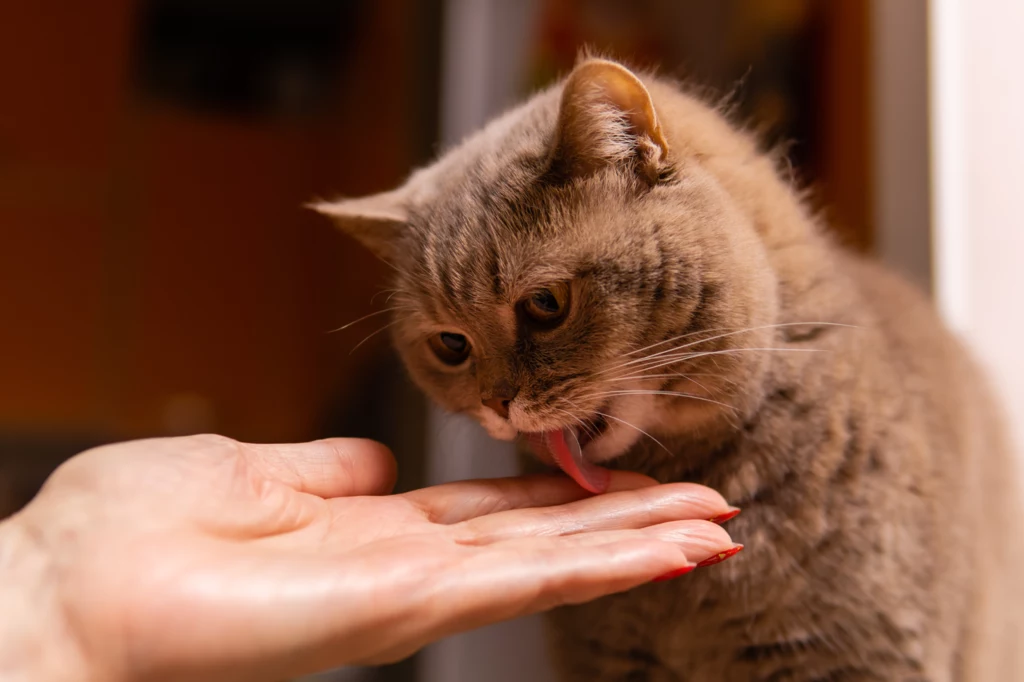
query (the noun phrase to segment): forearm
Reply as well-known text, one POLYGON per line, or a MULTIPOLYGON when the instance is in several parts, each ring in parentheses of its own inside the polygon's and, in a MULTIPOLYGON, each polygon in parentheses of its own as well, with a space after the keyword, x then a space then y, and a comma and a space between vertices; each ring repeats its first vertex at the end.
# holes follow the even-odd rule
POLYGON ((16 516, 0 523, 0 678, 6 682, 62 682, 66 680, 86 680, 90 678, 72 634, 63 616, 52 563, 48 555, 16 516))

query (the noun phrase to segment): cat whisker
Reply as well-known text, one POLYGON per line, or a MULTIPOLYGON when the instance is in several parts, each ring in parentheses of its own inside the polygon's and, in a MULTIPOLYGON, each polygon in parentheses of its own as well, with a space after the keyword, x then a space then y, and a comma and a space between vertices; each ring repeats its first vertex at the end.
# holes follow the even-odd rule
POLYGON ((375 316, 398 310, 411 309, 409 306, 395 306, 372 312, 334 329, 327 331, 328 334, 335 333, 346 329, 360 322, 375 316))
POLYGON ((400 290, 396 288, 381 288, 371 296, 370 301, 371 306, 378 297, 384 294, 389 294, 389 298, 400 292, 400 290))
POLYGON ((570 432, 572 436, 576 443, 577 448, 581 453, 582 451, 582 445, 576 432, 574 430, 570 432))
POLYGON ((592 426, 588 425, 585 421, 575 414, 573 412, 556 407, 555 410, 559 412, 567 415, 571 417, 575 420, 580 424, 582 429, 592 436, 597 434, 593 433, 592 426))
POLYGON ((701 339, 646 355, 640 358, 635 359, 604 370, 598 374, 611 372, 624 367, 640 364, 648 360, 704 343, 744 333, 780 326, 781 325, 767 325, 759 327, 737 328, 723 328, 704 330, 700 330, 679 336, 627 354, 629 355, 670 342, 702 333, 711 333, 716 331, 729 330, 724 333, 701 339))
MULTIPOLYGON (((670 353, 677 352, 694 345, 707 342, 721 338, 747 332, 754 329, 740 329, 725 334, 721 334, 704 339, 701 339, 646 355, 603 370, 597 373, 599 375, 609 373, 623 368, 641 364, 649 360, 655 359, 670 353)), ((699 332, 683 335, 672 340, 687 337, 699 332)))
POLYGON ((697 376, 715 378, 728 384, 734 387, 739 387, 739 383, 735 380, 721 373, 701 372, 687 372, 685 376, 690 377, 697 376))
POLYGON ((648 350, 669 343, 701 334, 720 332, 724 333, 701 339, 646 355, 605 370, 612 371, 618 368, 638 363, 644 360, 656 357, 692 346, 727 337, 763 329, 775 327, 780 325, 766 325, 762 327, 747 327, 743 328, 727 327, 705 329, 683 334, 631 352, 625 355, 633 355, 644 350, 648 350))
POLYGON ((674 373, 682 379, 690 382, 694 384, 699 388, 705 391, 706 393, 711 394, 712 392, 708 387, 704 385, 695 379, 688 375, 680 373, 674 373))
POLYGON ((400 275, 402 274, 402 271, 396 266, 376 253, 373 253, 377 260, 386 265, 400 275))
MULTIPOLYGON (((687 379, 692 379, 692 377, 707 377, 716 379, 735 387, 739 386, 738 382, 721 373, 705 372, 685 372, 685 374, 680 372, 669 372, 663 376, 667 377, 676 376, 687 379)), ((641 378, 649 375, 644 374, 640 374, 636 377, 641 378)))
POLYGON ((737 411, 735 407, 726 403, 694 394, 673 391, 659 390, 633 389, 620 390, 603 392, 586 395, 585 398, 597 398, 610 396, 629 395, 656 395, 671 396, 687 398, 719 405, 735 412, 737 411))
POLYGON ((653 374, 636 374, 625 376, 619 376, 601 380, 597 383, 608 383, 632 380, 654 379, 661 378, 670 378, 674 376, 682 377, 682 373, 671 372, 673 373, 653 374))
POLYGON ((594 413, 621 423, 629 427, 634 429, 649 438, 659 446, 667 453, 671 456, 673 454, 663 443, 646 431, 625 420, 603 412, 596 412, 594 413))
POLYGON ((711 394, 709 389, 698 381, 692 378, 692 375, 686 374, 679 372, 669 372, 660 374, 638 374, 622 377, 615 377, 608 379, 601 380, 601 383, 611 383, 632 380, 640 380, 676 377, 680 379, 689 381, 711 394))
POLYGON ((380 333, 399 323, 403 322, 410 318, 406 317, 395 320, 379 328, 365 337, 349 351, 350 355, 355 352, 358 348, 370 339, 380 333))
POLYGON ((575 430, 570 431, 573 439, 576 443, 577 449, 582 453, 582 444, 575 430))
MULTIPOLYGON (((854 326, 840 323, 818 322, 797 322, 795 323, 783 323, 738 329, 734 328, 730 331, 694 341, 644 356, 601 371, 598 375, 610 372, 624 367, 641 363, 646 360, 661 356, 700 344, 745 333, 762 330, 795 326, 827 326, 850 327, 854 326)), ((629 355, 679 339, 688 337, 700 332, 709 333, 720 329, 709 329, 682 335, 626 354, 629 355)))
MULTIPOLYGON (((715 351, 693 352, 682 353, 678 355, 670 355, 649 359, 649 364, 640 367, 640 371, 652 371, 659 368, 704 357, 744 352, 824 352, 824 349, 784 348, 776 348, 767 347, 763 348, 750 348, 728 349, 715 351)), ((633 368, 628 371, 635 371, 639 368, 633 368)))
POLYGON ((669 343, 700 334, 722 332, 732 332, 741 333, 744 331, 752 330, 757 328, 721 327, 715 328, 701 329, 686 333, 660 341, 638 349, 624 353, 627 357, 643 351, 652 349, 669 343))

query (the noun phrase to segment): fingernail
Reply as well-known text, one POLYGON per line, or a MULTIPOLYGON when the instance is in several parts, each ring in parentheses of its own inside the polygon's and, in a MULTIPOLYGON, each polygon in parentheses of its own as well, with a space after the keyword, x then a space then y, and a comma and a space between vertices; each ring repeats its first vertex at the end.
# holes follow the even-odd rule
POLYGON ((733 547, 725 551, 716 554, 696 564, 698 568, 710 566, 721 562, 739 553, 744 547, 742 544, 738 544, 733 547))
POLYGON ((739 508, 731 507, 729 511, 710 518, 709 521, 718 524, 723 524, 739 515, 743 511, 739 508))
POLYGON ((688 565, 661 575, 653 579, 652 582, 662 582, 684 575, 694 570, 698 565, 688 565))

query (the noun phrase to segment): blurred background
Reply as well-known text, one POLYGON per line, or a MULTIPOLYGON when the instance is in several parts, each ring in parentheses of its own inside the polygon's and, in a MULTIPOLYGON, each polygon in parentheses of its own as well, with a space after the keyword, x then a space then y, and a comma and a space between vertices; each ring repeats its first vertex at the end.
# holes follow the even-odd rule
MULTIPOLYGON (((37 0, 5 3, 0 19, 0 519, 26 503, 57 464, 88 446, 137 437, 215 432, 250 441, 298 441, 336 435, 373 437, 390 445, 401 463, 401 490, 450 479, 511 473, 515 467, 506 447, 489 441, 476 427, 433 411, 407 382, 377 317, 331 332, 384 306, 387 272, 378 262, 301 205, 314 198, 385 190, 495 114, 569 70, 582 45, 698 83, 760 133, 767 146, 785 145, 797 176, 813 190, 813 201, 845 244, 883 258, 930 292, 949 321, 977 349, 1003 393, 1015 430, 1024 423, 1024 331, 1019 300, 1024 239, 1018 203, 1024 158, 1024 88, 1013 70, 1021 63, 1024 4, 1011 0, 740 0, 37 0)), ((337 671, 319 680, 458 682, 549 679, 537 620, 526 619, 447 640, 394 667, 337 671)))

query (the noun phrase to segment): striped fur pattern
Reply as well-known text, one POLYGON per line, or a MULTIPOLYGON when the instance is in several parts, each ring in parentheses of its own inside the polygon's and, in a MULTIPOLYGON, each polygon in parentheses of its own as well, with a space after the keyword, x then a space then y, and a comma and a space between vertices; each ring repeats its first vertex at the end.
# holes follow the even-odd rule
POLYGON ((744 512, 728 528, 747 550, 725 564, 584 605, 564 606, 551 614, 553 653, 564 681, 798 682, 1022 680, 1019 531, 1011 453, 1002 438, 997 406, 968 355, 940 323, 925 298, 894 275, 833 245, 769 156, 718 112, 669 82, 598 59, 587 59, 565 80, 498 119, 388 194, 317 206, 395 268, 390 331, 414 381, 442 407, 476 417, 496 439, 572 425, 599 431, 583 451, 593 462, 645 472, 663 481, 693 480, 716 488, 744 512), (522 300, 559 281, 570 288, 569 313, 555 328, 537 328, 522 317, 522 300), (426 340, 442 331, 464 335, 473 349, 466 363, 455 368, 438 361, 426 340), (514 386, 507 420, 481 402, 514 386))

